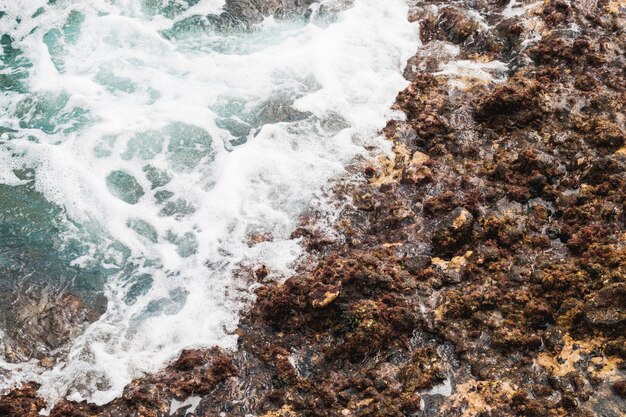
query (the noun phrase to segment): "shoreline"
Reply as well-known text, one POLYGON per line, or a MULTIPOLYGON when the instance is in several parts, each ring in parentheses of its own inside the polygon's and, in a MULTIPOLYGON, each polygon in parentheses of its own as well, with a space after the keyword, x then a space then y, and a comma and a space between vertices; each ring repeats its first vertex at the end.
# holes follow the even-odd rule
MULTIPOLYGON (((576 5, 554 0, 516 10, 511 5, 480 2, 466 8, 428 0, 411 9, 410 19, 420 21, 423 46, 409 62, 405 74, 411 85, 398 95, 395 107, 406 114, 406 120, 391 120, 383 132, 393 145, 394 158, 363 162, 358 174, 364 178, 357 186, 337 186, 335 200, 350 199, 334 224, 342 239, 334 240, 316 232, 314 214, 295 231, 314 262, 282 284, 263 281, 267 273, 260 265, 251 278, 261 282, 256 301, 239 321, 239 351, 187 350, 166 369, 129 383, 122 397, 102 407, 62 400, 52 410, 50 416, 163 416, 206 415, 282 417, 303 416, 620 416, 626 413, 626 145, 625 3, 621 1, 580 2, 576 5)), ((35 416, 44 405, 33 384, 27 384, 0 398, 0 416, 35 416)))

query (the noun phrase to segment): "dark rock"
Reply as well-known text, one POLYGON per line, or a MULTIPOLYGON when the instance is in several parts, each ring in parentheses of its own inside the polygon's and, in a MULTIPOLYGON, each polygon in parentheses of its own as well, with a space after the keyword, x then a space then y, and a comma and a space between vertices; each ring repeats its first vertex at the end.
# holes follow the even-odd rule
POLYGON ((464 42, 468 38, 477 31, 479 24, 462 11, 454 8, 445 8, 441 12, 437 26, 445 33, 449 41, 456 44, 464 42))
POLYGON ((40 415, 39 411, 43 409, 46 405, 45 401, 38 396, 37 391, 39 389, 39 385, 34 383, 28 383, 19 388, 13 390, 0 398, 0 416, 5 417, 36 417, 40 415))
POLYGON ((192 370, 197 367, 201 366, 207 362, 208 358, 206 352, 202 350, 195 349, 193 350, 183 350, 178 358, 172 366, 175 369, 181 371, 187 371, 192 370))
POLYGON ((434 247, 437 252, 441 252, 448 253, 455 250, 461 245, 471 239, 471 233, 474 217, 470 212, 461 207, 458 207, 448 214, 437 228, 433 231, 433 235, 432 239, 434 247))
POLYGON ((612 388, 616 395, 617 395, 622 398, 626 398, 626 380, 621 380, 614 383, 613 382, 612 388))

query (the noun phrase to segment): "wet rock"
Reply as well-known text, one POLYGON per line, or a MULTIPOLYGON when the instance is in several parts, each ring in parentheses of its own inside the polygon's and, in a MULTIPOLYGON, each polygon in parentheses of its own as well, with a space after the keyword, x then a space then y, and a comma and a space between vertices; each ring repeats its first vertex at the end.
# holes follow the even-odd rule
POLYGON ((426 164, 429 160, 428 156, 420 152, 415 152, 405 167, 403 169, 401 182, 408 184, 421 184, 429 182, 432 178, 432 172, 426 164))
POLYGON ((623 326, 626 322, 626 283, 611 284, 596 293, 585 305, 585 316, 589 323, 595 326, 623 326))
POLYGON ((597 117, 590 120, 581 121, 578 125, 579 129, 585 133, 587 141, 592 144, 599 147, 618 148, 624 145, 626 141, 626 133, 614 122, 605 117, 597 117))
MULTIPOLYGON (((421 139, 428 140, 439 135, 446 135, 450 130, 449 124, 443 116, 445 109, 445 102, 440 95, 435 93, 443 92, 443 86, 440 85, 436 78, 429 74, 421 72, 414 77, 413 83, 404 91, 400 93, 394 106, 407 114, 409 120, 408 122, 411 127, 421 139)), ((392 127, 397 124, 388 126, 392 127)))
POLYGON ((432 347, 418 348, 414 353, 409 363, 401 370, 400 379, 406 391, 416 391, 428 389, 441 382, 445 378, 444 369, 438 356, 432 347))
MULTIPOLYGON (((401 416, 410 415, 464 417, 528 416, 575 417, 619 416, 623 414, 624 320, 624 281, 626 259, 624 222, 626 153, 623 149, 624 55, 619 2, 529 2, 481 1, 453 4, 430 0, 412 5, 411 18, 419 22, 424 45, 408 63, 405 74, 411 85, 398 95, 394 108, 406 116, 389 122, 383 132, 392 143, 393 157, 354 165, 359 179, 336 184, 336 201, 352 200, 339 214, 335 226, 342 238, 330 237, 315 226, 325 216, 313 210, 305 216, 292 237, 301 238, 308 255, 300 270, 282 283, 263 280, 254 303, 244 313, 238 329, 239 350, 232 354, 218 350, 188 351, 164 371, 135 380, 125 390, 124 398, 102 407, 65 401, 57 405, 59 415, 101 416, 166 415, 170 399, 201 395, 197 415, 324 416, 401 416), (461 60, 480 68, 496 59, 509 65, 499 82, 441 73, 446 63, 461 60)), ((269 117, 283 117, 280 108, 264 113, 269 117)), ((251 238, 250 246, 266 240, 251 238)))
POLYGON ((608 342, 607 343, 604 350, 606 353, 608 355, 620 357, 621 359, 626 360, 626 338, 622 336, 608 342))
POLYGON ((39 398, 37 392, 39 385, 34 383, 28 383, 19 388, 13 390, 0 398, 0 416, 13 417, 35 417, 40 415, 39 413, 46 405, 43 399, 39 398))
MULTIPOLYGON (((266 18, 271 16, 280 19, 289 19, 310 17, 311 11, 308 7, 314 3, 318 4, 319 0, 267 0, 260 2, 252 0, 227 0, 223 8, 223 12, 218 15, 192 16, 176 23, 172 28, 163 34, 169 38, 184 35, 185 32, 196 30, 216 30, 224 32, 247 30, 252 30, 254 26, 260 23, 266 18)), ((329 20, 334 14, 348 6, 336 7, 341 3, 351 4, 351 0, 343 2, 332 2, 321 9, 318 18, 322 16, 329 20)))
POLYGON ((15 299, 12 308, 5 313, 3 328, 5 332, 4 350, 5 358, 12 362, 20 362, 35 358, 50 361, 49 355, 55 350, 66 347, 68 343, 81 333, 88 324, 98 319, 106 308, 106 300, 102 297, 98 298, 88 306, 75 295, 71 293, 56 294, 50 293, 45 290, 39 291, 34 290, 27 294, 22 294, 15 299))
POLYGON ((626 398, 626 380, 621 380, 614 383, 613 382, 612 388, 616 395, 617 395, 622 398, 626 398))
POLYGON ((113 171, 106 177, 106 182, 110 192, 118 198, 130 204, 136 204, 145 193, 142 187, 132 175, 122 171, 113 171))
POLYGON ((488 236, 494 238, 503 247, 510 247, 522 240, 525 234, 525 229, 520 217, 516 217, 511 213, 502 214, 495 214, 484 219, 482 225, 488 236))
POLYGON ((340 291, 335 291, 329 290, 331 291, 326 291, 321 298, 313 300, 312 304, 314 308, 323 308, 325 307, 334 301, 339 297, 340 293, 340 291))
POLYGON ((263 280, 269 275, 270 271, 265 265, 263 265, 255 270, 255 275, 257 279, 257 280, 261 281, 263 280))
POLYGON ((426 268, 431 264, 431 258, 425 255, 418 255, 414 256, 408 257, 403 260, 404 267, 412 274, 417 274, 426 268))
POLYGON ((496 128, 506 128, 523 127, 542 117, 543 111, 543 102, 538 84, 532 81, 523 80, 518 83, 508 83, 500 87, 496 87, 492 93, 481 101, 476 110, 476 119, 496 128))
POLYGON ((181 371, 188 371, 200 366, 204 364, 208 361, 208 356, 206 352, 202 350, 194 349, 196 350, 183 350, 178 358, 172 366, 175 369, 181 371))
POLYGON ((443 253, 450 253, 466 242, 471 238, 471 232, 474 220, 474 216, 468 211, 462 207, 458 207, 445 217, 439 226, 434 230, 432 239, 435 251, 443 253))
POLYGON ((471 18, 464 12, 454 8, 444 8, 441 12, 437 26, 445 33, 448 40, 453 43, 457 44, 463 42, 477 31, 479 24, 471 18))

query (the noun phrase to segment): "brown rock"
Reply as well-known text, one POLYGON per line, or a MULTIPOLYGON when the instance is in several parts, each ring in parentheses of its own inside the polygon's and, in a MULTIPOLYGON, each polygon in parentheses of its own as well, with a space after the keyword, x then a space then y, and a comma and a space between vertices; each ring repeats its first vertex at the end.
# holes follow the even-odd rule
POLYGON ((4 328, 6 336, 4 343, 6 358, 13 362, 27 361, 31 358, 45 359, 55 350, 63 347, 81 333, 85 326, 98 319, 106 307, 104 303, 104 297, 98 298, 95 303, 86 304, 78 297, 71 293, 53 294, 44 289, 30 292, 17 297, 10 309, 4 316, 4 328))
POLYGON ((0 397, 0 416, 13 417, 35 417, 39 416, 39 411, 45 407, 46 405, 45 401, 37 396, 37 390, 39 389, 39 385, 35 383, 28 383, 19 388, 14 389, 4 396, 0 397))
POLYGON ((471 232, 474 219, 473 215, 468 211, 462 207, 458 207, 446 216, 439 226, 434 230, 432 239, 434 248, 437 252, 443 252, 445 253, 452 252, 471 238, 471 232))
POLYGON ((615 283, 605 287, 594 295, 591 299, 586 302, 584 309, 586 318, 589 323, 595 326, 623 326, 626 322, 626 283, 615 283))
POLYGON ((185 349, 181 353, 179 357, 172 366, 175 370, 186 371, 191 370, 204 364, 209 360, 205 351, 198 349, 193 349, 189 350, 185 349))
POLYGON ((453 8, 444 8, 439 18, 438 26, 446 35, 449 41, 456 44, 464 42, 468 38, 477 31, 479 26, 477 22, 471 18, 467 14, 460 10, 453 8))
POLYGON ((620 397, 626 399, 626 380, 621 380, 614 383, 613 382, 612 388, 614 393, 620 397))
POLYGON ((312 304, 314 308, 321 308, 325 307, 334 301, 339 297, 340 293, 340 291, 328 291, 324 293, 323 298, 313 300, 312 304))

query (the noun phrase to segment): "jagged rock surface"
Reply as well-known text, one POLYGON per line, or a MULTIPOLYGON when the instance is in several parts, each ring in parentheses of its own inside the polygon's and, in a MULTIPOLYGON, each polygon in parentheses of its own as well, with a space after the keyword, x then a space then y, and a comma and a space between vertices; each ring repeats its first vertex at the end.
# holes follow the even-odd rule
MULTIPOLYGON (((427 0, 414 6, 410 17, 421 22, 422 47, 406 68, 410 86, 398 96, 396 107, 406 114, 406 120, 389 121, 384 133, 393 142, 395 158, 358 165, 358 181, 336 186, 337 201, 350 199, 335 225, 344 239, 332 239, 315 229, 316 215, 311 213, 294 233, 311 253, 311 263, 281 285, 267 280, 268 270, 249 275, 263 284, 239 328, 239 351, 233 354, 217 350, 184 352, 180 359, 162 372, 132 382, 121 398, 103 407, 65 401, 55 406, 52 416, 183 416, 188 408, 169 413, 170 400, 198 396, 202 399, 192 413, 198 416, 378 416, 585 416, 620 417, 626 413, 624 394, 626 347, 625 293, 626 277, 626 163, 624 106, 626 97, 624 2, 607 0, 570 3, 559 0, 533 4, 476 1, 468 5, 427 0), (485 63, 506 62, 506 68, 485 63)), ((0 405, 7 415, 39 405, 27 386, 4 397, 0 405)))

